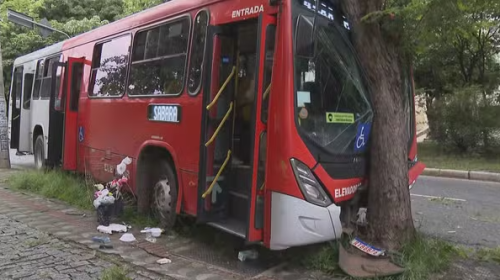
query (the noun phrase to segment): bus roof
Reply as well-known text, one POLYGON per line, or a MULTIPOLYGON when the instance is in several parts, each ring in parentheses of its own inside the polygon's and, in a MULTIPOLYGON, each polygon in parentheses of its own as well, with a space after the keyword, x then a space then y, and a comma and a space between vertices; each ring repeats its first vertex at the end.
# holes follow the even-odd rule
POLYGON ((45 58, 58 53, 61 52, 64 42, 60 42, 55 44, 25 55, 20 57, 16 58, 14 62, 14 66, 26 63, 32 61, 37 60, 41 58, 45 58))
POLYGON ((79 35, 64 42, 64 49, 69 49, 74 47, 121 33, 132 29, 136 27, 152 23, 168 17, 174 17, 177 15, 182 14, 194 9, 227 0, 173 0, 137 13, 79 35))

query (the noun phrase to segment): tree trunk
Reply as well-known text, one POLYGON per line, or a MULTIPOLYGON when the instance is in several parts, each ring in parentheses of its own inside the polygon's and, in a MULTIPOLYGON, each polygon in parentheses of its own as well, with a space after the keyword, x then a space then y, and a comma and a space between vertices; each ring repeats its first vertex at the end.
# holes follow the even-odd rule
POLYGON ((10 149, 9 136, 8 123, 7 108, 8 104, 6 102, 5 94, 4 90, 5 90, 3 75, 3 63, 2 59, 1 42, 0 45, 0 169, 11 169, 10 156, 10 149))
POLYGON ((374 110, 374 119, 371 140, 371 148, 368 207, 369 237, 372 242, 388 249, 398 249, 403 244, 414 237, 415 231, 411 210, 411 204, 408 186, 408 148, 407 113, 405 109, 408 104, 403 88, 402 73, 402 57, 399 52, 397 41, 393 38, 389 38, 383 31, 379 23, 369 23, 361 22, 362 17, 370 13, 383 10, 384 0, 342 0, 342 6, 345 13, 350 22, 354 37, 354 46, 358 54, 362 66, 366 72, 374 110))

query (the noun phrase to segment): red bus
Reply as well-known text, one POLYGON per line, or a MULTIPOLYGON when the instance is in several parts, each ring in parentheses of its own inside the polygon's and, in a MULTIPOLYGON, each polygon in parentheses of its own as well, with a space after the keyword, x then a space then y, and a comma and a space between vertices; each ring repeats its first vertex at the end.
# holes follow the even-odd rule
MULTIPOLYGON (((249 243, 260 243, 273 250, 337 239, 342 233, 341 211, 367 187, 369 139, 373 114, 369 93, 350 41, 349 25, 332 0, 174 0, 17 59, 11 97, 12 147, 35 153, 36 164, 60 165, 65 170, 90 173, 97 180, 106 181, 113 177, 114 167, 125 157, 131 157, 131 180, 140 211, 155 210, 165 227, 172 226, 177 215, 182 213, 243 238, 249 243), (19 107, 28 100, 32 106, 19 107)), ((410 111, 408 168, 412 185, 423 169, 416 156, 416 147, 413 86, 407 74, 408 107, 410 111)))

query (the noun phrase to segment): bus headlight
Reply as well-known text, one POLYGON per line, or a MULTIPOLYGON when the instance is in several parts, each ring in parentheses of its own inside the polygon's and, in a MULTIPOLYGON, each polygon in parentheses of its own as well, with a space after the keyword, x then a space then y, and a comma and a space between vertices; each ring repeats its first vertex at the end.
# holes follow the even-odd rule
POLYGON ((291 163, 296 179, 301 190, 306 200, 311 203, 315 204, 319 206, 328 206, 332 204, 332 202, 321 186, 312 172, 306 165, 299 161, 295 159, 291 159, 291 163))

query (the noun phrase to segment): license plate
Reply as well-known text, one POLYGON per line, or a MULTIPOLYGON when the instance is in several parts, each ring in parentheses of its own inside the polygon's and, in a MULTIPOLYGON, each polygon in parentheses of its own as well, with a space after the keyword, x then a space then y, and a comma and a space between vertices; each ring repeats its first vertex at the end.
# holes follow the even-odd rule
POLYGON ((354 238, 351 242, 351 245, 368 254, 374 256, 380 256, 384 255, 385 251, 377 248, 366 243, 362 241, 358 238, 354 238))

